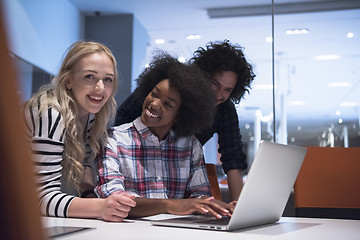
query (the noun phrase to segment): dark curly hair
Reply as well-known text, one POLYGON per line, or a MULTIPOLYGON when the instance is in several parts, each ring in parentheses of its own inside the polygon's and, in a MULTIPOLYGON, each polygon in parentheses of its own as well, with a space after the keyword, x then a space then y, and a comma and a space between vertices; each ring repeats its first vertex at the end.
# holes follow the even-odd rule
POLYGON ((209 81, 200 69, 193 65, 186 65, 180 62, 176 59, 165 52, 159 52, 154 58, 147 69, 144 70, 137 79, 138 87, 135 89, 134 94, 138 101, 143 103, 146 97, 157 84, 162 80, 169 79, 170 87, 177 89, 181 97, 181 103, 174 126, 172 128, 177 137, 186 136, 190 136, 196 134, 212 125, 215 114, 215 97, 209 81))
POLYGON ((194 64, 204 71, 208 77, 212 78, 218 73, 225 71, 231 71, 237 73, 237 83, 231 94, 229 98, 235 103, 239 103, 245 92, 249 92, 250 87, 251 83, 256 76, 253 72, 252 67, 247 61, 243 53, 243 49, 240 45, 236 44, 231 44, 229 40, 224 40, 223 42, 219 41, 214 42, 210 42, 206 45, 206 49, 201 47, 196 51, 194 52, 193 56, 189 61, 190 64, 194 64))

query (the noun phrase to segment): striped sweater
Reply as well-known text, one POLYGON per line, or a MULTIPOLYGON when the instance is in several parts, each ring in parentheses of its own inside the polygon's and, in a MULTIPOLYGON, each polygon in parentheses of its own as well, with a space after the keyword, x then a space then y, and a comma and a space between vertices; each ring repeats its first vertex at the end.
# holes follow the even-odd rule
MULTIPOLYGON (((42 214, 49 216, 67 217, 68 209, 71 202, 77 195, 76 189, 72 186, 66 183, 66 179, 62 177, 62 165, 64 149, 64 123, 61 114, 54 108, 49 109, 38 117, 38 107, 31 108, 25 113, 25 117, 27 128, 27 133, 31 141, 32 153, 35 166, 35 171, 40 199, 40 206, 42 214)), ((91 153, 91 148, 86 143, 85 152, 84 167, 92 167, 94 161, 89 161, 91 153)), ((87 127, 87 135, 85 139, 89 139, 90 135, 90 131, 94 121, 94 114, 91 114, 87 127)))

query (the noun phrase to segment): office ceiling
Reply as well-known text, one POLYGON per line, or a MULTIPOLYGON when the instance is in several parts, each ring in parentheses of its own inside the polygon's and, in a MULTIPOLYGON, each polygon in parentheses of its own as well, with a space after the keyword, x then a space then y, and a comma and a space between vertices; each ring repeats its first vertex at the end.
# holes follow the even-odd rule
MULTIPOLYGON (((343 126, 347 125, 350 137, 359 139, 360 71, 360 1, 308 0, 275 0, 274 35, 274 45, 265 39, 272 36, 272 17, 266 13, 271 13, 271 0, 255 0, 251 1, 239 0, 113 0, 68 0, 86 15, 94 15, 96 11, 101 15, 128 13, 133 13, 135 17, 147 30, 150 37, 148 51, 149 57, 154 49, 159 48, 188 59, 199 46, 205 46, 206 42, 228 39, 243 46, 246 56, 253 65, 257 76, 253 83, 251 93, 247 95, 238 108, 243 136, 247 140, 253 135, 252 129, 257 109, 265 117, 271 114, 273 108, 272 101, 272 89, 268 87, 273 81, 272 47, 274 46, 274 73, 276 98, 276 106, 284 111, 277 111, 277 119, 281 119, 284 112, 287 118, 289 142, 292 136, 300 146, 301 139, 309 139, 310 134, 315 141, 331 127, 340 141, 343 130, 343 126), (285 30, 307 28, 309 33, 305 35, 286 35, 285 30), (322 61, 314 59, 320 55, 337 55, 339 59, 322 61), (209 17, 207 9, 212 9, 211 14, 218 14, 217 10, 224 10, 225 7, 225 16, 214 18, 209 17), (202 39, 190 40, 185 39, 188 34, 200 34, 202 39), (345 86, 329 87, 330 83, 346 82, 345 86), (165 39, 164 44, 158 45, 154 43, 157 38, 165 39), (231 14, 241 14, 246 16, 227 17, 231 14), (349 32, 355 35, 351 38, 346 37, 349 32), (344 121, 339 123, 339 117, 344 121), (250 126, 248 130, 246 124, 250 126)), ((266 129, 266 122, 261 126, 266 129)), ((307 145, 312 144, 308 142, 302 144, 307 145)))

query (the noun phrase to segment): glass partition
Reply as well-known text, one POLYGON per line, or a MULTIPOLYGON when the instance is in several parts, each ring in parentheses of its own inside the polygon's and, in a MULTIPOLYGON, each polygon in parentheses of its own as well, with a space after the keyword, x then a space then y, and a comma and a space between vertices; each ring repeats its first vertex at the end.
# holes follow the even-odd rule
POLYGON ((20 99, 24 102, 30 99, 31 96, 38 91, 41 86, 45 85, 50 83, 53 76, 51 74, 27 61, 13 54, 9 54, 12 56, 16 68, 19 81, 19 85, 20 85, 18 93, 20 97, 20 99))
POLYGON ((360 147, 359 111, 360 97, 360 46, 359 42, 360 10, 355 8, 348 10, 325 11, 279 15, 275 15, 275 85, 277 142, 298 146, 347 147, 360 147))
MULTIPOLYGON (((238 107, 242 137, 250 166, 260 140, 267 140, 285 144, 302 146, 343 147, 360 147, 360 111, 359 107, 360 101, 360 72, 358 68, 360 64, 360 46, 359 42, 360 10, 354 9, 342 10, 339 4, 333 11, 325 11, 327 6, 319 4, 319 11, 309 12, 285 13, 283 6, 275 1, 274 11, 284 13, 274 15, 274 67, 272 72, 272 64, 268 54, 272 53, 271 47, 271 25, 267 29, 266 39, 269 45, 258 42, 257 48, 262 50, 263 58, 253 58, 257 76, 253 83, 253 88, 238 107), (272 74, 274 74, 274 87, 272 83, 272 74)), ((296 5, 289 4, 287 11, 291 11, 296 5)), ((263 24, 271 24, 269 20, 263 24)))
MULTIPOLYGON (((194 51, 200 47, 204 47, 211 41, 222 41, 227 39, 242 46, 247 60, 253 67, 256 77, 252 84, 252 88, 249 93, 245 95, 240 104, 236 104, 243 142, 243 150, 247 156, 250 166, 256 150, 255 146, 259 144, 262 132, 265 133, 263 138, 271 140, 273 136, 271 128, 273 107, 272 100, 272 23, 271 8, 272 0, 266 1, 239 2, 233 1, 231 6, 230 1, 221 3, 224 6, 229 5, 230 7, 207 9, 207 16, 199 16, 194 28, 198 31, 192 35, 188 35, 193 27, 180 25, 175 28, 161 31, 159 30, 149 31, 150 41, 148 49, 148 61, 156 49, 162 49, 179 56, 182 61, 187 62, 192 56, 194 51), (199 29, 199 26, 204 19, 211 19, 211 25, 199 29), (186 37, 190 38, 184 47, 178 45, 178 39, 183 39, 186 37), (269 128, 262 128, 256 125, 266 118, 269 128), (258 14, 257 7, 260 3, 266 14, 258 14), (232 5, 242 5, 239 7, 232 5)), ((218 154, 217 135, 205 144, 204 149, 206 162, 213 163, 221 165, 218 154)))
MULTIPOLYGON (((260 140, 266 140, 298 146, 342 146, 349 147, 360 146, 359 111, 360 93, 360 46, 359 41, 360 9, 341 9, 341 1, 331 1, 339 4, 331 8, 320 1, 315 5, 307 1, 301 4, 303 11, 299 10, 300 3, 283 4, 282 1, 274 1, 274 18, 271 14, 273 0, 234 3, 242 6, 227 9, 222 17, 211 18, 212 25, 190 35, 191 26, 184 26, 180 23, 176 28, 162 29, 153 29, 149 31, 150 40, 147 54, 148 58, 145 62, 149 62, 154 50, 162 49, 179 56, 181 61, 187 62, 198 47, 205 47, 207 42, 228 39, 243 46, 246 57, 253 67, 256 77, 249 92, 236 107, 238 114, 244 150, 250 167, 260 140), (189 37, 186 46, 180 47, 177 43, 177 39, 189 37), (238 15, 230 17, 225 15, 238 11, 238 15)), ((19 92, 25 102, 42 85, 50 82, 50 74, 15 56, 14 57, 18 64, 22 88, 19 92)), ((217 135, 205 145, 206 161, 221 165, 217 152, 217 135)), ((199 16, 199 24, 209 17, 210 16, 199 16)))

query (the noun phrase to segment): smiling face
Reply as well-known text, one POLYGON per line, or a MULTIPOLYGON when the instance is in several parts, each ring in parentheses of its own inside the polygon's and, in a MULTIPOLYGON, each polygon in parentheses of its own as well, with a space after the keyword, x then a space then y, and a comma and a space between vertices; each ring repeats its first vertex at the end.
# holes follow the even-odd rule
POLYGON ((175 88, 171 88, 169 84, 169 80, 165 79, 158 83, 153 89, 147 96, 144 101, 143 106, 143 111, 141 117, 142 123, 148 127, 154 135, 156 135, 160 140, 164 139, 167 134, 174 124, 181 104, 181 97, 179 92, 175 88))
POLYGON ((115 68, 113 62, 107 54, 102 52, 90 54, 85 56, 76 63, 69 78, 66 81, 66 88, 72 91, 74 99, 77 105, 78 111, 80 117, 86 117, 88 113, 98 113, 112 95, 114 86, 114 79, 115 75, 114 70, 115 68))
POLYGON ((230 96, 237 83, 237 74, 231 71, 224 71, 215 75, 212 81, 212 87, 216 95, 216 103, 217 105, 226 101, 230 96))

